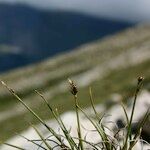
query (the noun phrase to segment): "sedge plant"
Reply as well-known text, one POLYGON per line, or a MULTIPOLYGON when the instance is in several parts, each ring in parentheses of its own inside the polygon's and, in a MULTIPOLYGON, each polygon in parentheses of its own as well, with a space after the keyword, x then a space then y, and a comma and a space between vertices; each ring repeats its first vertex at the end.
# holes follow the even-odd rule
MULTIPOLYGON (((43 94, 36 90, 35 91, 42 99, 47 106, 50 112, 53 116, 54 118, 57 122, 63 134, 58 133, 51 127, 41 118, 17 95, 15 91, 8 86, 4 81, 1 81, 2 85, 7 88, 8 91, 33 115, 49 132, 50 137, 44 137, 37 127, 33 125, 31 125, 39 137, 39 139, 29 139, 21 135, 20 136, 38 147, 37 150, 41 149, 42 150, 53 150, 57 148, 65 150, 84 150, 88 148, 88 149, 95 150, 132 150, 133 148, 140 138, 142 129, 146 121, 149 117, 150 116, 150 112, 149 107, 143 118, 140 122, 137 129, 133 137, 132 134, 132 128, 133 118, 135 110, 137 98, 138 95, 143 83, 143 77, 139 77, 137 81, 137 85, 134 96, 131 114, 130 116, 128 115, 125 107, 123 103, 121 103, 121 107, 122 107, 125 115, 126 121, 126 125, 124 129, 123 130, 127 131, 122 135, 121 139, 116 137, 120 131, 120 129, 116 132, 111 131, 111 130, 107 124, 107 126, 103 123, 102 119, 103 121, 104 114, 100 114, 97 112, 95 107, 91 88, 89 89, 90 99, 91 104, 95 117, 93 118, 90 116, 79 106, 77 92, 78 94, 78 89, 74 82, 72 80, 68 79, 70 89, 72 96, 73 94, 75 108, 77 127, 77 137, 73 137, 70 133, 70 130, 68 130, 60 116, 60 115, 57 109, 53 109, 49 103, 44 97, 43 94), (82 127, 81 129, 82 120, 80 120, 80 113, 84 113, 83 114, 88 120, 92 124, 99 136, 99 142, 92 143, 92 142, 86 140, 86 138, 82 136, 82 127), (114 133, 113 136, 108 135, 106 131, 108 129, 112 132, 114 133), (41 142, 40 144, 38 143, 41 142)), ((26 150, 27 149, 23 148, 5 142, 1 142, 1 144, 4 144, 11 147, 22 150, 26 150)))

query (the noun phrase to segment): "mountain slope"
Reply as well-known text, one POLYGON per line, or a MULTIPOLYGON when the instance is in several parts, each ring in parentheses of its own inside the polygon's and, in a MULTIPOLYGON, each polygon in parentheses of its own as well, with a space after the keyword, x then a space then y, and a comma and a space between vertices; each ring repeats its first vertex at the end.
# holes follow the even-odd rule
MULTIPOLYGON (((41 91, 52 106, 57 107, 62 112, 72 109, 72 98, 67 89, 67 79, 68 77, 74 80, 79 88, 79 96, 81 105, 85 107, 89 105, 88 100, 88 86, 93 84, 94 88, 95 102, 98 103, 109 98, 110 95, 116 92, 128 96, 132 95, 135 83, 135 78, 140 75, 144 75, 146 79, 144 85, 145 88, 149 89, 150 75, 149 63, 150 63, 150 25, 142 25, 127 30, 120 33, 89 44, 84 45, 68 53, 46 60, 43 62, 2 74, 0 78, 8 83, 8 85, 14 89, 24 101, 44 118, 46 119, 50 117, 49 113, 45 110, 45 106, 37 95, 33 92, 35 88, 41 91)), ((4 87, 0 86, 0 111, 1 109, 0 125, 1 133, 0 138, 5 139, 11 136, 14 132, 14 130, 19 132, 28 127, 27 121, 36 123, 36 120, 12 97, 4 87)))
POLYGON ((28 6, 22 5, 16 5, 0 4, 0 67, 0 71, 3 71, 21 66, 42 60, 44 58, 55 55, 62 52, 67 51, 80 45, 87 42, 92 41, 107 35, 118 31, 131 25, 131 24, 123 22, 101 19, 95 18, 77 13, 61 11, 44 11, 33 8, 28 6), (6 54, 4 53, 6 46, 7 48, 6 54), (4 45, 3 48, 1 45, 4 45))

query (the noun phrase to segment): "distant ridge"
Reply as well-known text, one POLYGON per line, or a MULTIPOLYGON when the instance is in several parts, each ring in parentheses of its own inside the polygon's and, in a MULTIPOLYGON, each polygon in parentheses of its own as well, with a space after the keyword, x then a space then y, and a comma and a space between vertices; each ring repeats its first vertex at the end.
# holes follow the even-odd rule
POLYGON ((101 19, 95 18, 88 16, 76 13, 71 12, 55 11, 48 11, 40 10, 24 5, 19 4, 15 5, 7 4, 0 4, 0 72, 26 65, 35 62, 39 61, 43 59, 74 48, 84 43, 88 43, 89 41, 93 41, 103 37, 107 35, 121 30, 131 25, 131 24, 123 22, 101 19), (14 53, 11 47, 15 47, 17 52, 18 53, 14 53), (4 47, 7 47, 6 53, 4 47))

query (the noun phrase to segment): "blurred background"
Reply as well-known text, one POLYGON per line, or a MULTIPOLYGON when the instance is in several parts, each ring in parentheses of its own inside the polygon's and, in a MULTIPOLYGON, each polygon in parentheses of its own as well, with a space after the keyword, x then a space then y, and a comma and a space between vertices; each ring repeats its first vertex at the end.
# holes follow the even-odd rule
POLYGON ((0 70, 1 72, 36 62, 40 61, 48 57, 71 50, 76 47, 82 44, 90 42, 119 31, 135 24, 145 22, 149 22, 150 16, 149 1, 147 0, 126 1, 126 0, 121 1, 117 0, 108 1, 98 0, 90 1, 92 0, 43 0, 0 0, 0 70))
MULTIPOLYGON (((128 99, 132 96, 136 83, 136 79, 140 74, 145 77, 144 89, 149 92, 150 86, 149 82, 150 72, 149 64, 150 62, 150 0, 110 0, 46 0, 0 0, 0 79, 6 81, 9 86, 13 88, 20 97, 41 116, 45 119, 50 119, 51 117, 45 109, 45 106, 40 99, 34 92, 34 88, 40 90, 53 107, 57 107, 62 113, 73 109, 70 92, 68 92, 67 77, 74 79, 80 89, 79 95, 81 105, 85 108, 90 106, 86 99, 89 99, 88 92, 88 87, 92 85, 95 98, 95 103, 98 104, 106 100, 115 100, 119 97, 124 97, 128 99)), ((19 132, 23 131, 29 127, 28 121, 37 124, 37 120, 18 103, 9 93, 4 87, 0 86, 0 140, 7 140, 13 137, 15 132, 19 132)), ((113 104, 108 101, 105 105, 113 104)))

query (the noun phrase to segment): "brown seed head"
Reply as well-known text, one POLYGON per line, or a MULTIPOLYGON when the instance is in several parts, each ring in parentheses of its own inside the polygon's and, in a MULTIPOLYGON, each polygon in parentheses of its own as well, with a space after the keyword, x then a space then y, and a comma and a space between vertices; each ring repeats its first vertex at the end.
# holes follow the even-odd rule
POLYGON ((144 79, 141 75, 139 78, 138 76, 138 83, 142 82, 144 79))
POLYGON ((77 87, 72 80, 68 79, 68 81, 70 85, 70 91, 73 95, 77 95, 78 89, 77 91, 77 87))

